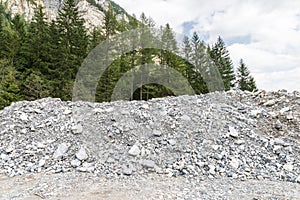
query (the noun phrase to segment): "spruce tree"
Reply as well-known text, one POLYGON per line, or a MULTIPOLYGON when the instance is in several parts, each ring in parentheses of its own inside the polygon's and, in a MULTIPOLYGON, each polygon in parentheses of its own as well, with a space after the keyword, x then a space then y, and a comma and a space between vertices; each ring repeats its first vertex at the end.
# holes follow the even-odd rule
POLYGON ((207 87, 202 75, 206 69, 207 60, 206 59, 206 53, 207 49, 203 41, 202 42, 198 34, 199 33, 194 32, 191 41, 192 50, 191 57, 192 64, 190 64, 186 65, 190 68, 187 69, 188 73, 189 81, 197 94, 206 93, 208 92, 207 87))
POLYGON ((109 3, 108 9, 109 10, 105 11, 103 29, 105 33, 105 39, 109 39, 112 35, 116 34, 116 32, 118 27, 117 18, 116 20, 116 15, 112 6, 109 3))
POLYGON ((35 13, 29 27, 28 33, 25 38, 25 41, 21 49, 22 56, 26 58, 27 62, 27 69, 32 69, 36 71, 42 72, 44 75, 48 73, 49 58, 50 40, 50 34, 49 25, 46 20, 45 14, 43 10, 43 7, 39 6, 39 7, 35 9, 35 13))
POLYGON ((237 69, 237 76, 236 87, 241 90, 245 91, 246 90, 252 92, 257 90, 256 84, 254 79, 250 74, 250 72, 246 66, 242 59, 241 58, 240 63, 237 69))
POLYGON ((18 55, 21 45, 21 40, 20 36, 17 31, 16 31, 9 25, 1 28, 0 33, 0 57, 8 60, 10 65, 12 65, 12 67, 15 63, 17 58, 17 53, 18 55))
MULTIPOLYGON (((110 60, 109 56, 110 38, 114 35, 116 34, 118 26, 115 12, 111 4, 109 4, 108 8, 109 9, 104 12, 104 21, 102 29, 104 32, 104 38, 106 42, 105 61, 105 66, 108 66, 110 60)), ((96 99, 101 102, 108 101, 110 101, 110 99, 112 88, 113 78, 115 78, 111 71, 112 65, 109 66, 110 70, 106 70, 104 74, 102 76, 97 86, 96 99)))
POLYGON ((219 36, 217 42, 213 45, 209 53, 211 58, 214 62, 214 63, 218 68, 224 83, 224 87, 226 91, 231 89, 234 85, 235 76, 233 66, 233 64, 229 55, 228 49, 227 51, 224 41, 219 36))
POLYGON ((88 38, 86 30, 84 26, 84 21, 79 12, 75 0, 66 0, 62 8, 59 12, 59 15, 57 21, 57 28, 59 37, 58 40, 58 49, 60 54, 59 59, 56 64, 57 68, 59 71, 59 76, 60 82, 58 90, 58 96, 64 100, 71 100, 73 85, 78 70, 84 58, 86 57, 88 44, 88 38))
MULTIPOLYGON (((0 83, 0 109, 4 108, 4 107, 9 105, 13 102, 19 101, 20 99, 20 95, 19 93, 20 91, 17 80, 16 79, 16 72, 14 68, 10 66, 9 66, 3 78, 0 83)), ((1 65, 0 68, 5 67, 5 66, 1 65)))

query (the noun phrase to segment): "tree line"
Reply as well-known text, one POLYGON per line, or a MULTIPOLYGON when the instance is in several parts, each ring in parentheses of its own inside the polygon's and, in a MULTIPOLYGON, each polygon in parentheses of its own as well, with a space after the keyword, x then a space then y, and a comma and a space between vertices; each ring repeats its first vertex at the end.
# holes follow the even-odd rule
MULTIPOLYGON (((72 100, 73 87, 77 72, 83 61, 90 51, 103 41, 108 40, 116 34, 129 30, 147 27, 151 28, 155 26, 154 20, 142 14, 139 20, 134 16, 126 19, 117 20, 116 13, 113 7, 109 6, 108 10, 104 11, 103 26, 90 29, 85 28, 83 20, 74 0, 66 0, 56 19, 50 22, 46 19, 43 7, 39 6, 35 9, 33 19, 27 23, 21 15, 12 16, 7 10, 4 4, 0 6, 0 109, 8 105, 12 102, 23 100, 33 100, 51 96, 65 100, 72 100)), ((96 102, 110 101, 113 90, 118 81, 126 72, 144 64, 148 63, 170 66, 186 78, 194 90, 198 94, 210 92, 200 71, 196 69, 194 65, 189 62, 194 59, 195 63, 200 62, 198 58, 200 52, 208 54, 220 72, 224 85, 225 91, 234 88, 238 88, 242 90, 255 91, 256 87, 255 82, 248 69, 242 59, 236 73, 223 39, 219 37, 216 43, 210 46, 204 43, 196 32, 191 37, 185 36, 181 46, 177 42, 173 31, 169 24, 161 28, 161 40, 165 42, 162 49, 144 49, 142 40, 140 48, 127 53, 114 61, 99 80, 96 92, 96 102), (178 56, 171 52, 164 50, 169 48, 179 52, 184 56, 178 56)), ((170 89, 162 85, 152 84, 141 85, 134 91, 131 99, 146 100, 153 98, 174 95, 170 89)), ((160 71, 154 69, 146 72, 159 75, 160 71)))

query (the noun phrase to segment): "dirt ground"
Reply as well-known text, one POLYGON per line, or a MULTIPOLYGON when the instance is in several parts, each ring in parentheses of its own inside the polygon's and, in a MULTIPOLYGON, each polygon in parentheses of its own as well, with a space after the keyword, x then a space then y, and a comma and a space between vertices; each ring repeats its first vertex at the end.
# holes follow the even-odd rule
POLYGON ((122 177, 108 178, 95 176, 90 174, 78 173, 60 173, 58 174, 33 174, 9 178, 4 176, 0 176, 0 199, 21 199, 29 200, 52 199, 58 200, 69 199, 85 200, 88 199, 109 199, 113 200, 126 199, 232 199, 273 200, 300 199, 300 184, 296 183, 267 181, 267 180, 260 181, 256 180, 239 181, 226 178, 222 179, 202 180, 193 179, 193 181, 183 177, 169 177, 164 175, 150 174, 140 177, 122 177))

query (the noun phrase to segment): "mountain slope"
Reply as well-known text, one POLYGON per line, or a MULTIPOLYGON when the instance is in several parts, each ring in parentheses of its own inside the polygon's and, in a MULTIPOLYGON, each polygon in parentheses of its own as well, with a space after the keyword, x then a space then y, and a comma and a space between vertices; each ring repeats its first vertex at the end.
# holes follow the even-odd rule
MULTIPOLYGON (((79 11, 82 12, 82 17, 85 19, 87 28, 101 26, 104 18, 104 13, 108 8, 110 2, 113 8, 114 8, 117 15, 118 19, 122 19, 123 18, 127 19, 131 17, 125 10, 115 3, 111 1, 107 0, 79 0, 78 5, 79 11)), ((58 11, 63 5, 64 0, 2 0, 8 9, 12 14, 12 15, 21 14, 28 20, 32 19, 34 14, 34 10, 37 6, 41 5, 45 8, 45 12, 46 16, 49 20, 55 19, 58 15, 58 11)))

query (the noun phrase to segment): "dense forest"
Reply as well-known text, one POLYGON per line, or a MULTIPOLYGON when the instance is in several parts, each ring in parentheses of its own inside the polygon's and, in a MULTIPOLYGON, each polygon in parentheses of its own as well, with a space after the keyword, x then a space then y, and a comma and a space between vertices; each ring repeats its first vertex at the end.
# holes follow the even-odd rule
MULTIPOLYGON (((63 7, 59 12, 57 19, 50 22, 45 18, 43 7, 36 7, 33 19, 29 22, 25 21, 21 14, 13 16, 9 13, 4 5, 0 5, 0 109, 8 105, 12 102, 23 100, 33 100, 46 97, 53 97, 65 100, 72 100, 73 87, 77 72, 83 61, 90 51, 103 41, 108 40, 116 34, 133 29, 151 27, 155 27, 155 22, 143 14, 137 20, 136 16, 117 20, 115 10, 112 5, 105 11, 103 26, 87 30, 76 6, 75 0, 66 0, 63 7)), ((223 80, 225 90, 236 88, 243 90, 256 91, 255 82, 242 59, 236 71, 224 42, 220 36, 215 44, 207 45, 196 31, 191 37, 185 36, 180 46, 177 42, 171 26, 167 23, 164 27, 160 27, 162 37, 169 37, 168 45, 181 52, 184 57, 177 56, 170 52, 160 49, 148 49, 140 48, 121 56, 111 64, 99 81, 96 92, 96 102, 110 101, 112 92, 119 78, 134 67, 148 63, 167 65, 181 73, 188 81, 197 94, 209 92, 206 84, 200 72, 188 60, 192 60, 201 52, 206 52, 217 67, 223 80)), ((139 100, 145 100, 153 98, 174 95, 170 89, 162 85, 149 84, 140 86, 133 94, 132 99, 139 100)), ((150 73, 159 73, 159 71, 153 71, 150 73)))

